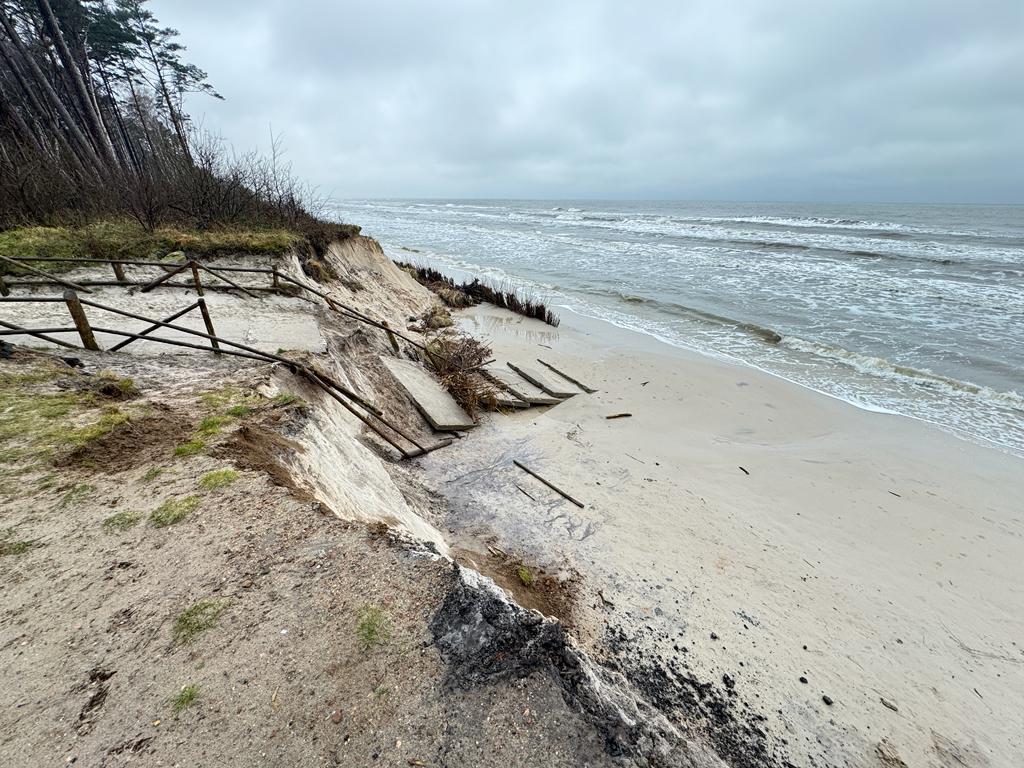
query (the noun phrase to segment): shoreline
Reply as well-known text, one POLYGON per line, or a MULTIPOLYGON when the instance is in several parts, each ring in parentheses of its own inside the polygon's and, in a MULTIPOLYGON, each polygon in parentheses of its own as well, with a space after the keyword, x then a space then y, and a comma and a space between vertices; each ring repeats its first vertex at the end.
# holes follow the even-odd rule
POLYGON ((411 258, 464 281, 482 276, 488 284, 515 286, 527 296, 536 296, 561 313, 565 313, 640 334, 672 347, 690 350, 712 358, 733 361, 869 411, 893 413, 930 424, 962 439, 1024 459, 1024 411, 1020 394, 1010 386, 1002 388, 992 384, 978 384, 974 378, 953 373, 937 373, 926 365, 918 368, 891 355, 837 346, 825 339, 777 330, 773 322, 764 327, 713 315, 702 309, 679 307, 683 314, 667 318, 643 308, 654 300, 640 300, 638 304, 605 304, 580 290, 560 289, 551 284, 552 276, 538 275, 523 277, 509 272, 502 266, 456 261, 438 252, 390 244, 385 250, 399 261, 411 258), (706 327, 685 319, 690 316, 713 319, 714 328, 733 327, 742 331, 737 337, 727 335, 704 338, 706 327))
POLYGON ((574 397, 551 409, 493 416, 443 456, 422 459, 429 485, 450 499, 456 522, 447 533, 458 542, 490 529, 502 544, 522 547, 550 565, 563 564, 580 572, 597 622, 586 641, 598 654, 612 632, 623 632, 646 658, 676 661, 702 681, 719 681, 766 721, 772 739, 790 739, 790 758, 797 766, 838 757, 869 766, 883 753, 918 765, 946 753, 983 757, 998 765, 1022 748, 1008 718, 993 717, 987 702, 995 697, 1009 712, 1024 704, 1016 678, 1024 658, 1014 644, 1024 607, 1012 574, 1024 551, 1010 499, 1024 492, 1017 457, 957 437, 920 420, 866 410, 742 363, 712 358, 603 321, 572 314, 557 329, 488 306, 460 312, 461 327, 492 344, 499 362, 546 359, 600 392, 574 397), (511 458, 521 458, 587 504, 578 511, 506 466, 511 458), (632 412, 632 418, 607 421, 615 412, 632 412), (519 494, 524 483, 537 502, 519 494), (974 680, 966 690, 957 679, 974 680))

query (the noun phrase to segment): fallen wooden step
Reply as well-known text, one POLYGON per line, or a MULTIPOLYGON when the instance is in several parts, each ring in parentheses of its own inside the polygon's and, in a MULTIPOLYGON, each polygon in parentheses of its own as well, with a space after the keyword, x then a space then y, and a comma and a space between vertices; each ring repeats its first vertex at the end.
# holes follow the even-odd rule
POLYGON ((509 367, 525 379, 549 394, 560 399, 564 399, 579 394, 578 390, 571 388, 554 377, 535 367, 511 362, 507 362, 509 367))
POLYGON ((381 355, 380 359, 411 398, 420 412, 435 430, 442 431, 463 430, 475 426, 474 421, 441 386, 424 367, 414 362, 381 355))
POLYGON ((598 390, 590 387, 547 362, 537 357, 537 362, 538 362, 562 378, 579 387, 585 392, 589 394, 595 394, 598 390))
POLYGON ((553 405, 562 401, 558 398, 554 397, 509 370, 494 366, 483 369, 483 373, 490 379, 506 389, 513 395, 521 400, 534 405, 553 405))
POLYGON ((498 407, 504 409, 525 409, 531 407, 530 403, 520 399, 507 391, 495 386, 494 391, 498 407))

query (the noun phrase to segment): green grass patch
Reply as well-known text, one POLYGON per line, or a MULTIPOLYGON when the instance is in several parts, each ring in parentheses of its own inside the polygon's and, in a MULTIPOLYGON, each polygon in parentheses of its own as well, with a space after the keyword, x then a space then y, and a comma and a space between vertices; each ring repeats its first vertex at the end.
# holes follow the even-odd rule
POLYGON ((196 434, 207 437, 216 435, 220 432, 222 427, 228 420, 226 417, 216 416, 210 416, 201 420, 196 430, 196 434))
POLYGON ((194 439, 176 446, 174 450, 174 455, 178 457, 186 457, 195 455, 201 453, 205 448, 205 442, 200 439, 194 439))
POLYGON ((195 701, 200 691, 200 686, 195 684, 190 684, 182 687, 172 700, 172 708, 175 713, 179 713, 192 705, 195 701))
MULTIPOLYGON (((201 231, 188 231, 167 227, 149 231, 131 220, 98 222, 84 227, 23 227, 0 232, 0 253, 15 259, 19 257, 123 259, 128 260, 160 260, 167 254, 180 251, 190 255, 213 257, 237 253, 278 255, 286 252, 302 239, 298 234, 282 229, 217 229, 201 231)), ((74 268, 74 264, 30 262, 32 266, 52 271, 65 271, 74 268)), ((24 270, 8 265, 0 265, 0 274, 24 274, 24 270)))
POLYGON ((388 638, 387 618, 380 607, 372 604, 367 604, 360 608, 357 615, 356 632, 358 642, 361 650, 366 652, 378 645, 385 643, 388 638))
POLYGON ((205 392, 200 395, 200 400, 208 409, 219 412, 231 417, 236 417, 248 415, 264 401, 261 395, 234 385, 229 385, 205 392))
POLYGON ((114 407, 107 407, 96 416, 97 397, 92 391, 73 389, 54 392, 38 391, 42 385, 60 379, 69 379, 73 384, 80 380, 80 375, 65 367, 39 365, 13 367, 0 373, 0 451, 0 463, 10 466, 16 464, 33 464, 50 459, 59 449, 80 447, 106 434, 129 420, 130 416, 114 407))
POLYGON ((200 479, 200 486, 204 489, 209 490, 213 490, 225 487, 233 483, 239 476, 237 471, 230 469, 223 469, 209 472, 200 479))
POLYGON ((95 387, 97 392, 107 397, 115 399, 128 399, 138 395, 139 391, 133 379, 127 377, 123 378, 108 370, 98 372, 95 387))
POLYGON ((533 572, 525 566, 521 565, 518 569, 518 576, 522 584, 527 587, 531 587, 535 578, 533 572))
POLYGON ((76 446, 82 446, 107 434, 120 425, 130 421, 129 415, 115 408, 105 410, 98 421, 88 425, 71 431, 67 437, 67 441, 76 446))
POLYGON ((91 496, 96 490, 95 486, 85 483, 77 483, 72 485, 65 491, 57 505, 57 509, 63 509, 77 506, 91 496))
POLYGON ((181 645, 192 643, 199 635, 215 626, 219 617, 227 609, 227 600, 206 599, 196 603, 181 613, 175 620, 172 627, 172 638, 175 643, 181 645))
POLYGON ((175 499, 168 499, 150 514, 150 522, 156 527, 165 527, 180 522, 199 507, 200 497, 193 495, 175 499))
POLYGON ((116 513, 106 518, 102 523, 102 527, 107 533, 122 532, 128 530, 138 524, 142 518, 142 514, 137 512, 125 510, 116 513))
POLYGON ((33 548, 39 546, 35 540, 8 540, 10 533, 9 531, 0 542, 0 556, 14 556, 23 554, 33 548))
POLYGON ((272 398, 272 403, 276 406, 285 406, 293 404, 300 401, 299 397, 291 393, 281 393, 272 398))
POLYGON ((141 479, 143 483, 148 483, 166 471, 163 467, 152 467, 145 472, 141 479))

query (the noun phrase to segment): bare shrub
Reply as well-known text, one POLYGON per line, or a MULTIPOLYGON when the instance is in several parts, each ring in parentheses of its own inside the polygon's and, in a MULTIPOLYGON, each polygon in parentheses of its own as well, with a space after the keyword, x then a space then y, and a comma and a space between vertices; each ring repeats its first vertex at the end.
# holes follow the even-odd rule
POLYGON ((480 369, 491 360, 491 349, 479 340, 467 335, 449 331, 441 333, 429 340, 426 346, 426 355, 428 364, 438 377, 442 384, 463 409, 473 418, 482 410, 497 410, 498 404, 494 387, 480 374, 480 369))

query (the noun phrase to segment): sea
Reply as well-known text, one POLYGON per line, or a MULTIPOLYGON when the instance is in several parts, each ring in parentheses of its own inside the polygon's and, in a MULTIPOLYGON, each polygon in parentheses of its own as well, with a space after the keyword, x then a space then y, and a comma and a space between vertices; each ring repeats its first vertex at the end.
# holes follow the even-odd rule
POLYGON ((510 286, 547 302, 558 314, 577 313, 650 335, 664 342, 744 363, 869 410, 891 412, 932 423, 961 437, 1024 457, 1024 206, 868 204, 721 203, 558 200, 346 200, 331 204, 338 219, 362 225, 363 232, 378 239, 393 259, 431 266, 461 277, 469 273, 497 285, 510 286))

